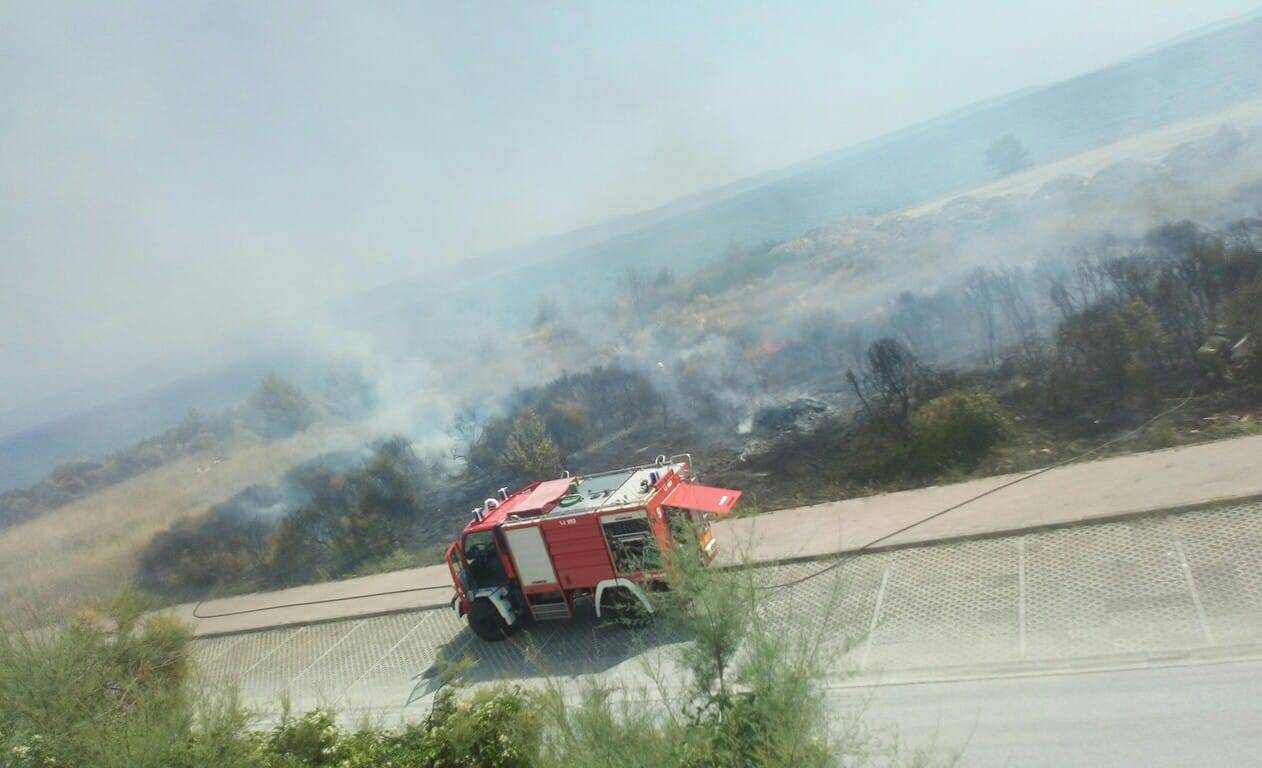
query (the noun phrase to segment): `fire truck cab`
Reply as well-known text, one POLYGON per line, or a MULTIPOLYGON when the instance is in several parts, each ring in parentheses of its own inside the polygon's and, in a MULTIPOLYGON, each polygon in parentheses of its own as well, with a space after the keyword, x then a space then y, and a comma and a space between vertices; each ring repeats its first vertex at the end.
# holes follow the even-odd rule
POLYGON ((691 457, 685 454, 672 457, 659 456, 654 463, 601 473, 533 482, 510 494, 505 487, 476 510, 459 538, 445 553, 456 591, 451 605, 458 616, 466 616, 472 631, 486 641, 500 640, 531 621, 572 618, 577 598, 591 597, 597 616, 612 615, 616 618, 648 615, 654 611, 647 592, 665 588, 664 552, 688 530, 687 541, 696 541, 703 562, 712 562, 718 549, 709 525, 712 519, 731 514, 742 492, 692 483, 691 457))

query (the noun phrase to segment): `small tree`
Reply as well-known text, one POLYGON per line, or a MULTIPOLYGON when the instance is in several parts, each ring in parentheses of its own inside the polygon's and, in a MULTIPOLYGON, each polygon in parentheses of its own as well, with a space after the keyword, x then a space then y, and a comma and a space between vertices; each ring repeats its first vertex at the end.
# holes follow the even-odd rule
POLYGON ((983 267, 979 267, 970 274, 965 283, 965 295, 973 309, 977 320, 979 335, 986 362, 990 364, 994 362, 997 332, 996 298, 991 273, 983 267))
POLYGON ((535 314, 531 322, 532 329, 541 330, 553 325, 558 321, 560 314, 557 302, 552 296, 543 296, 537 302, 535 314))
POLYGON ((1031 164, 1027 150, 1021 141, 1012 134, 1007 134, 994 140, 988 147, 986 151, 986 163, 997 178, 1009 175, 1025 168, 1031 164))
POLYGON ((514 418, 513 428, 506 441, 503 459, 505 464, 525 476, 540 478, 553 476, 559 471, 560 465, 559 450, 549 434, 543 420, 533 408, 526 408, 514 418))
POLYGON ((368 415, 378 403, 378 393, 373 383, 357 370, 345 369, 330 373, 324 384, 324 398, 330 409, 339 415, 352 418, 368 415))
POLYGON ((635 317, 636 322, 642 326, 646 324, 651 309, 649 305, 653 288, 651 279, 635 267, 629 267, 623 272, 622 281, 626 300, 635 317))
POLYGON ((1023 273, 1017 268, 1001 269, 995 277, 994 282, 999 305, 1014 335, 1020 344, 1027 361, 1033 361, 1036 356, 1035 342, 1036 328, 1036 320, 1033 309, 1025 294, 1023 273))
POLYGON ((928 302, 921 296, 911 291, 903 291, 894 300, 890 313, 891 324, 906 341, 910 348, 922 354, 935 348, 935 326, 930 317, 928 302))
POLYGON ((1257 280, 1240 287, 1224 300, 1221 313, 1233 337, 1250 337, 1247 345, 1251 352, 1245 361, 1232 361, 1241 363, 1245 373, 1253 381, 1262 381, 1262 280, 1257 280))
POLYGON ((353 476, 354 498, 353 506, 341 523, 344 533, 335 540, 335 562, 344 572, 372 559, 384 557, 408 544, 410 531, 422 516, 420 493, 423 469, 410 444, 405 438, 396 436, 380 444, 369 462, 353 476))
MULTIPOLYGON (((824 661, 838 640, 835 631, 810 626, 816 616, 806 617, 755 584, 752 570, 720 572, 705 567, 696 555, 696 541, 685 527, 666 557, 671 592, 654 593, 657 620, 671 627, 668 632, 688 638, 662 667, 646 660, 646 670, 662 699, 662 707, 645 707, 638 694, 626 698, 594 682, 578 704, 570 703, 561 686, 552 686, 544 700, 555 728, 546 738, 543 765, 590 768, 598 766, 704 768, 723 766, 792 766, 800 768, 866 764, 861 760, 879 749, 860 735, 851 743, 838 743, 830 732, 823 689, 824 661)), ((834 614, 841 591, 835 587, 816 609, 825 616, 834 614)))
POLYGON ((262 436, 274 438, 286 437, 306 429, 315 421, 316 415, 315 409, 302 391, 280 376, 272 373, 263 380, 246 403, 246 416, 250 428, 262 436))
POLYGON ((1113 402, 1119 402, 1136 389, 1147 392, 1152 380, 1152 370, 1158 360, 1164 337, 1159 323, 1151 307, 1139 298, 1126 303, 1105 302, 1091 306, 1066 320, 1059 328, 1057 340, 1059 363, 1066 375, 1065 383, 1074 382, 1079 390, 1083 382, 1091 382, 1103 388, 1113 402))
POLYGON ((876 340, 868 349, 861 373, 857 375, 849 369, 845 376, 870 417, 888 423, 902 436, 906 436, 908 420, 915 400, 922 395, 930 379, 930 370, 901 342, 888 337, 876 340))

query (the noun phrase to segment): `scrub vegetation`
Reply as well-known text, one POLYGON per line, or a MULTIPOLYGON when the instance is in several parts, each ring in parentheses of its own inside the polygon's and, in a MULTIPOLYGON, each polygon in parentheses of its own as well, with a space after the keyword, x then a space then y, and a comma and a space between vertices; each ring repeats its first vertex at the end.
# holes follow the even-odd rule
POLYGON ((210 416, 191 409, 179 424, 158 435, 97 460, 78 460, 59 465, 43 480, 28 488, 0 493, 0 529, 30 519, 151 470, 190 456, 202 455, 209 458, 232 449, 244 439, 255 437, 278 439, 290 437, 305 430, 315 423, 321 412, 303 392, 285 379, 273 374, 265 378, 249 398, 238 406, 210 416))
POLYGON ((189 658, 190 637, 181 626, 165 618, 143 618, 142 603, 126 593, 98 612, 85 612, 57 630, 36 633, 0 632, 0 765, 4 768, 50 768, 54 766, 276 768, 343 766, 350 768, 576 768, 685 768, 939 765, 954 761, 952 750, 904 752, 894 738, 865 726, 861 717, 830 714, 824 664, 839 636, 816 621, 794 622, 801 628, 786 633, 783 612, 743 574, 708 570, 684 546, 668 555, 672 592, 658 594, 656 619, 687 639, 665 655, 663 668, 648 668, 655 690, 626 690, 549 678, 541 689, 487 683, 468 687, 459 677, 469 662, 444 665, 444 684, 428 703, 428 713, 402 728, 346 727, 336 712, 321 709, 300 715, 283 711, 279 723, 266 728, 227 691, 204 689, 189 658))
POLYGON ((368 430, 353 424, 321 423, 288 439, 268 440, 246 436, 233 443, 221 456, 197 454, 177 460, 0 531, 0 612, 9 617, 22 616, 27 605, 62 606, 70 612, 79 602, 103 600, 124 585, 135 581, 141 556, 153 539, 183 518, 196 518, 250 486, 268 486, 292 468, 338 448, 356 449, 372 436, 368 430))
MULTIPOLYGON (((853 407, 808 412, 810 419, 764 420, 779 426, 732 467, 732 481, 757 494, 764 507, 900 489, 953 478, 1034 469, 1124 434, 1187 399, 1187 403, 1145 435, 1128 436, 1108 452, 1142 450, 1255 432, 1262 412, 1262 224, 1247 219, 1217 234, 1186 223, 1157 228, 1142 238, 1113 242, 1083 253, 1067 265, 1046 264, 1031 272, 976 270, 962 286, 926 294, 903 293, 889 308, 892 327, 903 329, 872 341, 863 352, 838 352, 853 407), (977 344, 962 364, 928 363, 916 350, 931 352, 947 342, 947 334, 971 332, 977 344), (943 308, 958 302, 964 331, 943 308)), ((841 351, 858 332, 842 325, 829 330, 813 327, 841 351)))
POLYGON ((598 368, 583 374, 565 376, 542 387, 514 394, 515 408, 468 433, 460 461, 434 454, 418 455, 409 441, 399 436, 378 441, 362 450, 324 455, 291 469, 276 484, 252 486, 201 514, 183 519, 154 537, 138 559, 137 587, 166 599, 190 599, 307 583, 439 560, 443 546, 467 517, 467 512, 499 484, 515 485, 560 473, 562 464, 604 430, 623 431, 645 412, 655 415, 656 393, 642 376, 616 368, 598 368))
POLYGON ((413 422, 385 419, 399 388, 353 374, 318 398, 272 376, 243 405, 217 417, 195 417, 159 439, 165 458, 127 480, 88 466, 62 468, 45 484, 6 499, 44 498, 34 518, 0 536, 0 573, 10 594, 30 576, 36 590, 51 584, 76 595, 131 582, 169 602, 273 588, 433 562, 487 495, 566 470, 583 473, 650 461, 659 453, 690 452, 706 483, 743 489, 746 513, 1047 466, 1119 437, 1192 394, 1190 402, 1146 433, 1110 444, 1109 452, 1150 449, 1254 432, 1262 420, 1261 221, 1255 215, 1260 189, 1244 171, 1262 157, 1262 134, 1223 130, 1206 141, 1180 147, 1158 165, 1118 162, 1089 178, 1059 178, 1032 192, 950 201, 908 216, 852 217, 777 245, 739 246, 691 274, 627 270, 617 297, 594 312, 577 301, 542 297, 524 332, 488 342, 471 368, 450 359, 433 363, 465 385, 416 393, 418 400, 448 399, 432 429, 443 439, 418 438, 413 422), (360 425, 361 437, 322 449, 285 453, 286 447, 332 423, 360 425), (1213 227, 1182 220, 1150 227, 1151 211, 1174 210, 1194 198, 1213 227), (202 494, 183 493, 209 477, 215 485, 202 494), (203 452, 220 432, 229 442, 203 452), (60 534, 65 556, 49 555, 60 534))
POLYGON ((352 574, 364 562, 423 547, 437 535, 418 524, 432 517, 425 502, 435 502, 436 485, 447 478, 441 463, 418 457, 409 442, 399 437, 380 441, 365 451, 331 454, 289 470, 277 484, 252 486, 201 515, 182 520, 156 536, 141 555, 137 584, 143 589, 170 597, 204 595, 218 591, 283 586, 352 574))
MULTIPOLYGON (((1204 353, 1199 341, 1221 323, 1235 340, 1259 325, 1262 259, 1256 222, 1241 222, 1228 233, 1211 233, 1186 224, 1157 229, 1142 238, 1082 255, 1068 267, 1031 272, 975 270, 957 285, 930 294, 902 293, 880 322, 862 326, 817 318, 770 349, 749 343, 742 380, 704 366, 658 381, 627 367, 598 367, 514 392, 493 416, 464 412, 452 429, 459 437, 454 454, 420 453, 403 436, 381 439, 359 450, 327 454, 290 469, 277 483, 255 485, 156 534, 139 555, 134 584, 169 601, 276 588, 440 561, 442 546, 458 533, 470 509, 497 488, 557 475, 563 467, 580 473, 653 458, 644 451, 691 451, 709 483, 745 489, 752 506, 763 510, 1045 466, 1134 427, 1193 392, 1194 401, 1151 435, 1120 443, 1114 450, 1145 449, 1252 431, 1262 399, 1262 369, 1252 351, 1232 359, 1204 353), (817 396, 755 408, 748 435, 738 435, 738 423, 765 382, 787 368, 812 384, 817 396), (973 324, 974 356, 954 365, 929 361, 916 351, 946 343, 946 326, 930 341, 923 329, 952 318, 973 324), (853 339, 881 333, 856 352, 853 339)), ((306 410, 291 387, 269 379, 251 411, 290 429, 306 410)))

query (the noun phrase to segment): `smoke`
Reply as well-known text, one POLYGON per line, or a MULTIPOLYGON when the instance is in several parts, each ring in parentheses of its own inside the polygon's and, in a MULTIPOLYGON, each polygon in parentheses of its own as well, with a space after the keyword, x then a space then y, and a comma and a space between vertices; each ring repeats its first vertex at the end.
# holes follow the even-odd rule
POLYGON ((477 345, 429 346, 433 354, 415 355, 386 332, 350 331, 331 322, 303 326, 304 342, 371 382, 376 404, 366 421, 377 431, 403 434, 427 448, 457 454, 468 437, 451 429, 459 414, 474 414, 481 424, 513 407, 512 392, 597 366, 614 364, 643 375, 666 402, 666 410, 710 440, 737 441, 756 431, 760 411, 846 404, 845 369, 859 367, 868 343, 885 335, 900 339, 925 360, 940 365, 974 364, 1050 329, 1058 318, 1047 287, 1085 256, 1141 248, 1143 235, 1159 225, 1186 219, 1211 230, 1258 212, 1262 203, 1262 130, 1223 128, 1175 146, 1151 162, 1123 158, 1080 176, 1074 163, 1061 163, 1062 175, 1046 178, 1046 168, 1007 180, 1002 186, 893 215, 847 217, 767 248, 736 248, 692 274, 649 277, 632 272, 610 277, 614 299, 563 292, 507 308, 479 328, 484 340, 477 345), (989 309, 979 310, 978 291, 988 296, 989 309))
MULTIPOLYGON (((763 250, 736 250, 697 273, 641 291, 641 307, 621 302, 569 302, 550 308, 544 328, 508 344, 538 372, 614 362, 645 374, 677 414, 713 438, 748 435, 759 411, 815 397, 836 404, 847 400, 842 375, 847 367, 858 367, 867 344, 883 335, 901 339, 924 359, 941 365, 973 364, 1051 328, 1059 320, 1047 287, 1086 255, 1142 249, 1144 234, 1161 225, 1185 219, 1211 230, 1262 211, 1262 131, 1224 127, 1175 146, 1151 162, 1123 158, 1081 176, 1082 164, 1060 163, 1061 175, 1046 179, 1046 168, 1007 181, 999 190, 955 198, 910 212, 878 216, 848 217, 763 250), (973 290, 989 295, 991 318, 981 318, 973 290)), ((539 380, 507 374, 496 381, 506 390, 539 380)))
POLYGON ((82 390, 47 406, 39 417, 83 405, 83 391, 104 399, 196 371, 212 375, 235 356, 301 349, 306 388, 343 402, 358 389, 368 427, 448 454, 460 446, 449 425, 465 411, 494 416, 509 392, 612 361, 645 373, 678 412, 717 432, 750 428, 761 405, 824 393, 867 340, 892 332, 944 363, 967 353, 968 308, 952 296, 974 268, 1032 270, 1111 236, 1131 238, 1164 221, 1187 217, 1209 226, 1253 213, 1258 162, 1257 137, 1207 123, 1225 105, 1239 125, 1258 124, 1256 57, 1256 19, 1192 41, 1197 57, 1178 48, 956 113, 949 110, 1044 79, 1076 76, 1206 20, 1199 10, 1172 11, 1143 25, 1084 24, 1060 7, 974 21, 961 31, 866 22, 837 26, 834 11, 724 15, 701 24, 684 9, 672 29, 701 47, 658 36, 666 17, 619 10, 580 19, 547 13, 421 10, 395 15, 340 9, 295 19, 239 7, 208 27, 197 11, 140 7, 104 26, 69 10, 42 16, 14 7, 6 36, 19 100, 0 165, 0 182, 23 194, 0 215, 0 236, 23 266, 0 283, 23 286, 0 310, 6 339, 4 410, 19 411, 51 381, 83 381, 82 390), (1038 166, 986 184, 972 196, 904 207, 988 179, 986 149, 1008 134, 1038 166), (1002 52, 1012 66, 935 55, 933 73, 908 78, 907 50, 1002 52), (501 253, 477 254, 672 201, 664 208, 501 253), (623 269, 651 276, 666 265, 677 279, 631 300, 623 269), (207 340, 241 327, 266 327, 270 343, 234 344, 253 330, 213 345, 207 340), (787 164, 906 125, 912 129, 783 170, 787 164), (555 318, 531 328, 540 299, 555 301, 555 318), (619 40, 615 55, 595 54, 592 39, 619 40), (806 231, 842 211, 871 211, 806 231), (308 309, 348 293, 336 310, 308 309), (748 179, 689 198, 681 196, 741 178, 748 179), (118 386, 93 383, 106 370, 118 386))

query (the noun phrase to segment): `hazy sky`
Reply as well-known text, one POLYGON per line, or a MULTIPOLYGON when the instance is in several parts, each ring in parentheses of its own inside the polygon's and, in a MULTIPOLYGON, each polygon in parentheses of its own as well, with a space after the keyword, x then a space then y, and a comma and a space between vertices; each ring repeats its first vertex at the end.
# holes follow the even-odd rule
POLYGON ((1001 93, 1086 72, 1199 27, 1252 10, 1254 2, 1198 0, 1194 2, 921 2, 680 3, 298 3, 0 3, 0 413, 84 381, 114 376, 264 317, 458 258, 659 204, 689 192, 795 162, 1001 93))

